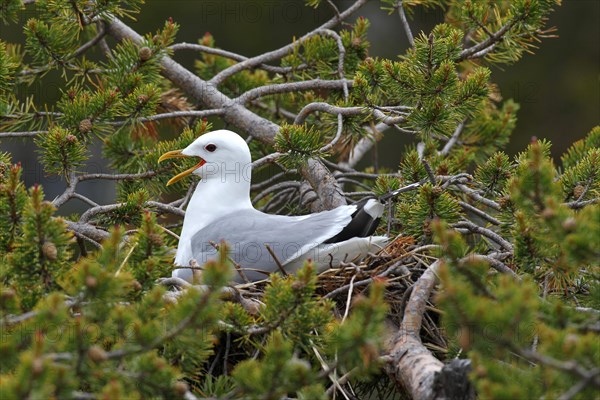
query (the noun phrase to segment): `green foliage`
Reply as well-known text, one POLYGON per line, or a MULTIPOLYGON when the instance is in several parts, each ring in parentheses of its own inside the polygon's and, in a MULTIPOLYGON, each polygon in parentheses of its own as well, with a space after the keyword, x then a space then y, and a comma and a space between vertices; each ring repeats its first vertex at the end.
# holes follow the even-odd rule
POLYGON ((580 160, 576 165, 565 170, 561 177, 561 181, 563 190, 566 200, 574 200, 578 201, 594 199, 600 196, 600 172, 598 168, 600 164, 600 146, 589 150, 580 160))
POLYGON ((18 13, 23 7, 22 1, 18 0, 2 0, 0 3, 0 17, 5 24, 9 22, 16 22, 18 17, 18 13))
POLYGON ((347 320, 333 329, 331 342, 334 346, 330 349, 330 353, 334 350, 337 357, 343 365, 359 366, 359 376, 364 376, 364 372, 375 372, 379 367, 379 351, 384 341, 384 322, 388 309, 383 299, 385 291, 385 282, 374 282, 370 289, 369 296, 356 298, 352 308, 353 312, 347 320))
POLYGON ((50 129, 48 133, 36 139, 35 143, 39 148, 40 159, 46 171, 65 177, 68 180, 69 173, 75 170, 74 169, 83 165, 87 158, 87 147, 74 135, 67 130, 59 126, 55 126, 50 129))
POLYGON ((0 41, 0 94, 4 96, 6 92, 8 92, 14 83, 14 74, 18 64, 10 55, 7 51, 6 44, 2 41, 0 41))
POLYGON ((323 333, 324 326, 331 321, 331 304, 327 302, 320 302, 315 298, 316 278, 314 267, 309 264, 297 272, 297 277, 284 279, 274 276, 270 287, 266 289, 264 297, 266 306, 260 310, 260 321, 267 326, 277 327, 284 335, 298 345, 308 346, 310 342, 318 341, 318 335, 323 333), (298 325, 304 326, 309 329, 301 331, 296 330, 298 325))
POLYGON ((66 25, 63 27, 33 18, 27 21, 25 30, 26 40, 26 48, 29 54, 31 54, 36 64, 43 65, 63 65, 67 60, 67 56, 76 49, 76 43, 79 32, 79 27, 74 24, 66 25))
POLYGON ((400 180, 395 177, 387 175, 380 175, 375 182, 374 191, 377 196, 381 196, 388 193, 400 188, 400 180))
POLYGON ((489 39, 490 34, 502 31, 508 32, 501 41, 497 41, 494 50, 485 54, 485 61, 494 64, 511 64, 519 60, 525 52, 531 53, 536 48, 540 38, 548 37, 554 29, 543 29, 547 20, 547 16, 556 5, 560 5, 560 0, 522 0, 506 2, 483 2, 468 0, 453 0, 449 2, 448 16, 455 26, 470 32, 469 41, 473 43, 480 43, 489 39))
MULTIPOLYGON (((316 380, 316 374, 311 368, 311 364, 293 355, 293 342, 284 340, 281 333, 275 332, 270 338, 265 347, 263 360, 246 360, 239 364, 233 373, 233 377, 245 395, 251 398, 280 399, 285 394, 295 392, 305 386, 309 386, 316 380)), ((321 387, 308 389, 314 394, 318 394, 316 398, 324 398, 324 389, 321 387)))
MULTIPOLYGON (((337 39, 329 35, 322 34, 313 36, 297 45, 292 53, 282 59, 282 66, 293 68, 293 78, 312 79, 318 78, 333 79, 339 78, 338 66, 339 62, 339 49, 337 39)), ((344 58, 344 75, 348 78, 352 78, 360 64, 367 56, 369 44, 367 40, 367 32, 370 24, 368 20, 361 17, 356 20, 350 29, 344 29, 340 31, 339 35, 346 52, 344 58)))
POLYGON ((144 292, 153 288, 157 279, 168 275, 170 271, 170 264, 172 256, 169 252, 169 247, 164 245, 172 243, 157 223, 155 215, 149 212, 145 212, 142 217, 141 225, 138 234, 129 251, 131 253, 129 257, 127 265, 132 275, 141 286, 141 290, 144 292))
POLYGON ((415 39, 415 47, 410 49, 400 62, 368 59, 362 64, 355 78, 353 90, 354 98, 361 102, 366 100, 368 104, 401 104, 413 106, 414 110, 406 117, 406 125, 424 138, 428 138, 434 135, 449 136, 458 123, 467 117, 476 115, 488 94, 488 82, 490 71, 485 68, 476 68, 460 80, 456 60, 461 50, 462 32, 448 25, 440 24, 428 35, 422 34, 415 39))
MULTIPOLYGON (((521 398, 546 395, 556 397, 572 385, 573 378, 568 370, 548 368, 532 368, 527 360, 532 343, 539 343, 537 351, 556 362, 576 359, 584 365, 595 365, 593 359, 600 351, 597 341, 591 341, 592 332, 577 327, 577 319, 581 317, 561 301, 554 300, 544 301, 537 296, 538 287, 529 277, 520 282, 507 275, 495 276, 485 275, 489 267, 485 262, 469 259, 448 258, 440 271, 440 278, 445 289, 439 292, 437 300, 445 312, 443 325, 452 339, 473 362, 472 380, 475 384, 480 395, 487 398, 521 398)), ((593 388, 586 388, 580 393, 578 398, 589 398, 593 392, 593 388)), ((441 230, 437 232, 440 238, 457 235, 441 230)), ((465 242, 450 240, 466 251, 465 242)))
POLYGON ((485 191, 485 193, 494 196, 498 194, 502 191, 511 175, 512 165, 507 155, 502 152, 497 152, 490 157, 485 163, 477 167, 475 174, 475 178, 477 182, 480 182, 485 191))
POLYGON ((68 269, 71 252, 70 248, 71 234, 66 232, 64 221, 52 217, 55 209, 51 204, 43 200, 43 192, 40 186, 35 186, 29 192, 29 198, 23 210, 19 221, 21 232, 19 236, 14 238, 13 248, 8 260, 10 266, 6 277, 10 283, 21 297, 21 301, 26 308, 31 308, 42 295, 58 288, 58 282, 68 269))
POLYGON ((440 219, 449 223, 457 222, 461 214, 461 210, 455 198, 440 188, 436 186, 435 187, 428 183, 420 188, 418 192, 405 196, 398 206, 397 217, 404 228, 406 233, 417 238, 421 238, 425 241, 429 241, 431 237, 432 233, 431 223, 436 219, 440 219))
POLYGON ((275 146, 276 150, 284 154, 278 160, 283 164, 291 168, 298 167, 306 164, 309 158, 323 156, 321 149, 324 145, 321 133, 311 127, 304 125, 297 125, 283 124, 275 139, 275 146))
POLYGON ((11 165, 9 156, 5 154, 0 154, 0 221, 0 243, 3 253, 6 254, 12 251, 15 239, 21 234, 21 222, 23 211, 28 200, 26 190, 21 180, 22 169, 20 165, 11 165))
POLYGON ((562 157, 562 162, 564 169, 576 166, 580 159, 583 158, 588 151, 594 148, 600 148, 600 125, 591 130, 586 137, 574 143, 567 151, 562 157))
POLYGON ((506 100, 499 109, 493 101, 486 101, 480 113, 478 113, 467 123, 461 136, 462 140, 465 144, 464 148, 468 151, 474 153, 473 162, 478 163, 484 162, 495 152, 504 148, 508 143, 512 132, 516 124, 517 119, 516 114, 519 109, 519 105, 510 100, 506 100))

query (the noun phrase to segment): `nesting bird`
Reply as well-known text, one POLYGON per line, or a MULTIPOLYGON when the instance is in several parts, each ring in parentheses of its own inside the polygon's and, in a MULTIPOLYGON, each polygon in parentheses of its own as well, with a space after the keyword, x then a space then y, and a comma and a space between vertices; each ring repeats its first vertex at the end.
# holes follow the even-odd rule
POLYGON ((193 275, 190 263, 193 259, 200 265, 218 256, 214 244, 223 240, 229 244, 229 255, 243 270, 234 279, 239 282, 260 280, 283 267, 287 273, 293 273, 310 258, 320 272, 345 260, 354 260, 380 248, 387 242, 387 236, 372 236, 384 209, 383 204, 374 198, 326 211, 300 216, 286 216, 266 214, 254 208, 250 198, 251 176, 251 153, 245 140, 237 134, 228 130, 218 130, 204 134, 183 150, 170 151, 160 157, 159 162, 172 158, 195 158, 199 161, 191 168, 178 174, 169 181, 169 185, 191 174, 198 175, 201 179, 188 204, 176 254, 174 276, 191 282, 193 275))

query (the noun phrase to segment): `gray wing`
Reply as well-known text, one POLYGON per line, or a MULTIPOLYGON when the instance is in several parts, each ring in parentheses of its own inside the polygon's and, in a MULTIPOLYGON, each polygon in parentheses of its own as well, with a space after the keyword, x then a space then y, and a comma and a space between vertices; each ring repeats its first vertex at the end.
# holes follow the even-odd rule
POLYGON ((216 250, 213 244, 224 240, 230 245, 230 257, 243 268, 246 275, 250 281, 264 279, 268 274, 277 270, 277 263, 265 246, 268 245, 283 266, 339 233, 350 222, 352 213, 356 210, 356 206, 343 206, 332 210, 319 213, 296 217, 283 216, 266 214, 253 209, 233 212, 197 232, 191 239, 191 245, 193 257, 201 265, 210 260, 216 258, 216 250))

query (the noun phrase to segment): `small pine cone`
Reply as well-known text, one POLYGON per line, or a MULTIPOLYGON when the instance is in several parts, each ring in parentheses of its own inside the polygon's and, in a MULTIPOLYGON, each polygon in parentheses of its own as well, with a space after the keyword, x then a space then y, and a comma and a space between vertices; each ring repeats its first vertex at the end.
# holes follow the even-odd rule
POLYGON ((260 310, 260 305, 257 301, 248 299, 242 298, 240 299, 240 303, 246 312, 253 316, 258 315, 258 314, 260 310))
POLYGON ((436 196, 438 196, 442 194, 443 193, 443 189, 441 187, 437 186, 436 186, 432 189, 432 193, 436 196))
POLYGON ((180 396, 184 396, 189 390, 189 387, 185 382, 181 381, 176 381, 173 387, 175 392, 180 396))
POLYGON ((139 291, 143 288, 139 281, 135 280, 134 279, 131 283, 132 290, 139 291))
POLYGON ((41 358, 36 358, 32 361, 32 365, 31 368, 33 376, 39 376, 43 371, 44 367, 43 362, 41 358))
POLYGON ((149 60, 152 56, 152 51, 148 46, 147 48, 146 46, 139 49, 138 54, 141 61, 145 61, 149 60))
POLYGON ((79 125, 79 131, 83 134, 85 134, 91 131, 93 126, 92 123, 93 122, 89 119, 85 119, 81 121, 79 125))
POLYGON ((97 286, 97 280, 95 277, 91 276, 87 276, 85 279, 85 285, 89 288, 93 288, 97 286))
POLYGON ((430 237, 432 234, 433 233, 431 225, 431 219, 428 218, 424 221, 423 226, 423 233, 426 237, 430 237))
POLYGON ((357 47, 359 47, 360 46, 362 41, 361 40, 360 38, 356 37, 354 38, 353 38, 351 42, 352 46, 357 47))
POLYGON ((71 134, 70 134, 66 136, 65 140, 69 143, 75 143, 77 141, 77 137, 71 134))
POLYGON ((482 366, 478 366, 475 370, 475 375, 478 377, 482 378, 487 376, 488 374, 488 372, 486 368, 482 366))
POLYGON ((43 243, 42 248, 42 252, 45 258, 51 261, 55 261, 57 258, 57 249, 55 244, 51 242, 48 241, 43 243))
POLYGON ((579 184, 578 185, 577 184, 573 190, 573 193, 575 198, 578 199, 584 194, 585 190, 584 186, 583 186, 579 184))
POLYGON ((106 360, 107 358, 107 354, 100 346, 94 345, 95 346, 91 346, 88 350, 88 357, 93 361, 96 363, 99 363, 106 360))
POLYGON ((571 351, 575 348, 576 348, 580 341, 579 340, 577 336, 577 335, 570 333, 571 334, 567 334, 564 340, 563 345, 563 351, 567 352, 571 351))
POLYGON ((501 208, 505 208, 510 205, 510 197, 506 196, 505 196, 498 198, 498 204, 499 204, 501 208))
POLYGON ((305 283, 299 280, 293 282, 291 286, 292 289, 295 290, 300 290, 304 288, 306 286, 305 283))
POLYGON ((552 218, 556 215, 556 211, 553 208, 547 207, 542 211, 541 216, 546 220, 548 220, 552 218))
POLYGON ((150 97, 144 94, 140 94, 137 99, 140 104, 144 104, 148 102, 149 98, 150 97))
POLYGON ((566 231, 571 232, 575 230, 577 226, 577 223, 575 219, 576 218, 570 217, 563 221, 562 226, 565 230, 566 231))
POLYGON ((163 244, 163 240, 161 235, 156 233, 152 233, 154 234, 150 234, 148 237, 151 243, 155 246, 162 246, 163 244))

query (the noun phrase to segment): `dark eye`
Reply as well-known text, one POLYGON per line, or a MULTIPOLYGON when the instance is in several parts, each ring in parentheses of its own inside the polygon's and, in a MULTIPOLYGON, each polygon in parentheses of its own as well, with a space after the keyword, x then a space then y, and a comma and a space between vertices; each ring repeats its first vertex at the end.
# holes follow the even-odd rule
POLYGON ((214 152, 216 150, 217 146, 214 144, 209 144, 205 146, 205 150, 206 150, 210 152, 214 152))

